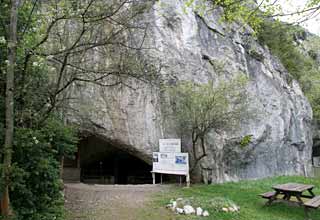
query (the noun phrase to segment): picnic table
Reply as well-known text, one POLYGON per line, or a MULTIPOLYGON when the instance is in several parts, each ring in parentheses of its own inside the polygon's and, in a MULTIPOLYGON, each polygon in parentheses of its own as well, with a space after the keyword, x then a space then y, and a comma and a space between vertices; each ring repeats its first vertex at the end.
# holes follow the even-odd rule
POLYGON ((272 187, 273 191, 268 192, 261 194, 262 198, 268 199, 267 205, 268 204, 269 206, 272 202, 281 200, 296 203, 301 206, 304 206, 305 210, 306 217, 308 218, 309 213, 308 215, 310 209, 316 209, 320 207, 320 196, 316 196, 313 192, 314 185, 303 184, 297 183, 288 183, 284 184, 281 184, 273 186, 272 187), (293 197, 297 198, 296 199, 296 201, 289 200, 293 197), (302 198, 307 198, 310 200, 303 201, 302 198), (309 194, 305 194, 306 191, 309 194), (282 198, 278 198, 281 197, 282 195, 282 198))
POLYGON ((282 199, 285 200, 289 201, 291 197, 295 197, 297 199, 298 203, 302 205, 303 203, 302 199, 300 198, 311 198, 315 197, 314 193, 312 191, 314 187, 314 185, 309 185, 297 183, 288 183, 284 184, 276 185, 272 187, 275 191, 276 192, 274 198, 276 198, 279 194, 283 194, 284 195, 282 199), (307 191, 310 194, 308 195, 302 194, 307 191))

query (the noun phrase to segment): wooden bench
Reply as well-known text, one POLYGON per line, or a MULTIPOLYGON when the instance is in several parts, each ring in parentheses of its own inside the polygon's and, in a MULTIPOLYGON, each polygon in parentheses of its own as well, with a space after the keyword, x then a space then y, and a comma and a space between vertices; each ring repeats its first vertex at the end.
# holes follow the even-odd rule
POLYGON ((304 206, 308 208, 311 208, 316 209, 320 207, 320 196, 317 196, 304 203, 304 206))
POLYGON ((258 196, 260 196, 265 199, 268 199, 268 203, 267 201, 266 205, 270 205, 275 199, 276 192, 275 191, 271 191, 269 192, 263 193, 258 196))
POLYGON ((271 192, 267 192, 259 195, 260 196, 263 198, 267 199, 271 199, 276 193, 275 191, 269 191, 271 192))
POLYGON ((309 217, 309 213, 310 209, 316 209, 320 207, 320 196, 315 196, 315 197, 309 200, 303 204, 305 208, 306 219, 310 219, 309 217))

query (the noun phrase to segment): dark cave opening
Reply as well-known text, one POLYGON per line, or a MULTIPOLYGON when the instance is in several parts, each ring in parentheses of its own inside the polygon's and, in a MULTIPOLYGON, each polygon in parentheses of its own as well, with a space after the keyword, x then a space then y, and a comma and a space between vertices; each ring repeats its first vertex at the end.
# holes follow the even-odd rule
POLYGON ((90 136, 81 140, 79 146, 81 174, 81 182, 96 184, 152 184, 152 176, 151 174, 152 166, 141 159, 132 152, 126 152, 127 148, 116 142, 108 141, 96 136, 90 136))
POLYGON ((312 156, 315 157, 319 157, 320 155, 320 140, 318 139, 314 139, 313 142, 312 156))
POLYGON ((312 157, 312 162, 314 169, 314 174, 315 172, 316 176, 319 176, 320 175, 320 171, 319 166, 320 168, 320 139, 316 138, 313 139, 312 157))

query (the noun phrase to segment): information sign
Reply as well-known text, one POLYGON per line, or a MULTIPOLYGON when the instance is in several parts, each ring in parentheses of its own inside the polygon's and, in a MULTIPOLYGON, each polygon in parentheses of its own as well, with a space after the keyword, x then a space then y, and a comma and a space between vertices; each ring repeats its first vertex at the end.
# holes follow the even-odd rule
POLYGON ((172 153, 154 152, 153 155, 153 172, 160 173, 174 174, 181 175, 187 175, 189 172, 189 164, 188 153, 172 153))
POLYGON ((181 151, 181 139, 159 139, 159 152, 174 153, 180 153, 181 151))

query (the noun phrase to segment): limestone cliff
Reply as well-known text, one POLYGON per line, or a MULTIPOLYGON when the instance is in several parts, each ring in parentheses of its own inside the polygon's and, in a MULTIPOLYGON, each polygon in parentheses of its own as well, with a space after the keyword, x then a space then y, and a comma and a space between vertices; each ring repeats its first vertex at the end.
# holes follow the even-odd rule
MULTIPOLYGON (((253 117, 243 120, 239 128, 219 134, 212 132, 206 140, 208 156, 202 159, 198 171, 192 176, 201 178, 204 182, 218 182, 250 178, 259 178, 276 175, 307 175, 311 168, 312 138, 311 129, 312 111, 297 82, 291 80, 287 72, 276 58, 272 56, 267 48, 257 43, 249 27, 238 24, 228 24, 220 22, 218 10, 210 14, 202 15, 190 8, 185 11, 182 1, 162 0, 156 2, 151 11, 145 14, 145 19, 150 23, 146 43, 151 48, 146 53, 162 63, 161 78, 165 83, 171 80, 188 80, 201 82, 226 80, 241 72, 247 75, 250 80, 247 89, 250 95, 250 108, 254 109, 256 113, 253 117), (245 135, 252 135, 251 141, 248 146, 241 148, 236 141, 245 135), (222 67, 223 71, 217 71, 217 66, 222 67)), ((81 124, 85 130, 102 137, 107 141, 121 145, 124 149, 146 161, 150 162, 152 152, 158 150, 158 138, 177 138, 177 132, 172 121, 168 121, 163 113, 163 95, 155 86, 140 82, 137 89, 133 90, 125 87, 103 88, 91 85, 83 87, 73 87, 73 93, 80 99, 72 108, 78 110, 70 117, 74 121, 81 124)), ((190 140, 182 139, 184 150, 188 150, 190 146, 190 140)))

